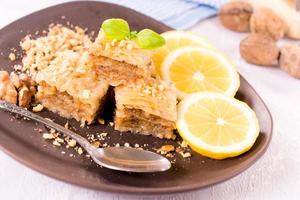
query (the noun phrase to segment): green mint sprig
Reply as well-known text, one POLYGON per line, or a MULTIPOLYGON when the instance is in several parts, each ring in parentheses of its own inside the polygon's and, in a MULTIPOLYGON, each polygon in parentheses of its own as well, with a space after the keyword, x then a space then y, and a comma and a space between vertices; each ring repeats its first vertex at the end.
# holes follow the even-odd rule
POLYGON ((162 46, 166 43, 165 42, 164 38, 159 34, 152 30, 148 29, 144 29, 139 32, 135 31, 130 31, 129 24, 124 19, 116 18, 111 18, 113 19, 108 19, 103 22, 101 27, 105 34, 108 39, 111 40, 115 39, 118 40, 122 40, 127 39, 135 41, 141 48, 146 49, 154 49, 162 46))

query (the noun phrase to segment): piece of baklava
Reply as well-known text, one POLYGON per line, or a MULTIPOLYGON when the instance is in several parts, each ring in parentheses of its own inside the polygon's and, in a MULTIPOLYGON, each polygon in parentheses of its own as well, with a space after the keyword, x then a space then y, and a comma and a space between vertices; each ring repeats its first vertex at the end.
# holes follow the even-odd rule
POLYGON ((144 82, 123 86, 119 86, 115 88, 116 109, 115 118, 115 129, 121 131, 128 131, 148 135, 152 135, 156 137, 169 139, 174 137, 173 131, 175 128, 175 123, 177 115, 176 106, 177 101, 176 96, 171 87, 165 82, 153 79, 146 84, 144 82))
POLYGON ((84 124, 86 121, 89 125, 93 121, 99 109, 101 110, 108 88, 108 84, 104 81, 99 81, 97 77, 88 64, 89 56, 88 52, 80 53, 68 50, 63 52, 52 61, 49 66, 37 72, 35 80, 38 84, 38 91, 36 95, 36 100, 41 103, 47 108, 52 111, 58 113, 62 116, 68 118, 74 118, 84 124))
POLYGON ((97 74, 101 80, 106 80, 111 86, 116 86, 130 82, 137 82, 142 80, 146 80, 150 78, 154 71, 154 67, 151 58, 152 51, 148 50, 142 49, 133 41, 126 39, 120 41, 107 39, 104 32, 100 30, 98 36, 95 41, 90 48, 90 52, 92 56, 94 62, 95 70, 97 74))

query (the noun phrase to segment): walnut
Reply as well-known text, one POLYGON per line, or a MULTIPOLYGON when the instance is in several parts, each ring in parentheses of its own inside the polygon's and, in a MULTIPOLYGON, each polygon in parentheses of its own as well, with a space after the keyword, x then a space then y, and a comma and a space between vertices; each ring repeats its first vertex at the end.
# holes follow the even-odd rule
POLYGON ((19 94, 18 97, 18 102, 19 106, 26 107, 28 107, 29 106, 31 102, 31 98, 32 96, 30 91, 26 85, 25 85, 21 87, 18 93, 19 94))
POLYGON ((266 8, 262 8, 255 11, 250 20, 250 26, 251 32, 256 33, 268 35, 276 41, 283 37, 286 31, 287 31, 287 27, 284 21, 270 9, 266 8))
POLYGON ((22 81, 21 81, 19 77, 16 73, 12 72, 10 75, 10 80, 11 80, 13 84, 17 89, 24 85, 22 81))
POLYGON ((0 71, 0 99, 2 99, 8 102, 15 104, 17 103, 17 92, 13 84, 10 79, 8 72, 4 71, 0 71))
POLYGON ((252 6, 248 3, 240 1, 235 1, 237 2, 231 2, 223 5, 220 10, 219 13, 219 19, 222 24, 227 28, 234 31, 243 32, 247 32, 250 30, 249 25, 250 18, 253 12, 253 10, 252 6))
POLYGON ((281 48, 280 53, 281 53, 280 56, 279 62, 280 68, 287 72, 290 75, 296 78, 300 79, 300 45, 298 44, 288 44, 281 48))
POLYGON ((240 53, 241 55, 247 62, 258 65, 262 65, 267 66, 274 65, 278 64, 279 50, 279 49, 276 45, 275 41, 271 38, 265 35, 257 34, 252 34, 240 42, 240 53))

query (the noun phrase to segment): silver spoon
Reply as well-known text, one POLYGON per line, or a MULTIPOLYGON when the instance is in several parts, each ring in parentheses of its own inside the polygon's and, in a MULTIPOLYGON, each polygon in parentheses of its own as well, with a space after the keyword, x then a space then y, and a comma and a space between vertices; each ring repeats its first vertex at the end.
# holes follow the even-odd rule
POLYGON ((78 142, 87 152, 96 163, 104 167, 115 170, 131 172, 156 172, 169 170, 168 169, 172 166, 168 159, 158 154, 149 151, 143 150, 127 147, 119 147, 97 148, 91 145, 86 139, 72 131, 64 127, 44 118, 33 113, 27 110, 13 104, 8 103, 4 101, 0 100, 0 108, 8 111, 14 113, 21 115, 39 122, 44 124, 49 127, 53 128, 62 133, 72 138, 78 142))

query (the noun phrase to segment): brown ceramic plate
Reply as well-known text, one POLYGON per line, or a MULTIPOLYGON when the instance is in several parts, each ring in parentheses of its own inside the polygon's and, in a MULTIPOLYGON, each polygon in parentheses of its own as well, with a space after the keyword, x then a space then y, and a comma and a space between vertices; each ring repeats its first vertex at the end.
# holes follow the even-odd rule
MULTIPOLYGON (((238 157, 219 161, 206 158, 193 152, 192 159, 184 159, 179 156, 175 165, 167 172, 148 174, 137 174, 114 171, 99 167, 84 156, 79 155, 71 149, 53 146, 51 142, 45 140, 33 129, 37 127, 45 128, 34 122, 16 118, 8 113, 0 111, 0 143, 1 149, 14 158, 29 167, 51 177, 85 187, 104 191, 128 193, 158 194, 165 193, 180 192, 197 189, 224 181, 238 174, 248 168, 259 158, 263 155, 267 148, 272 135, 272 120, 269 112, 265 104, 252 87, 241 76, 241 86, 236 97, 248 103, 255 111, 258 117, 261 128, 260 134, 253 148, 248 152, 238 157), (73 153, 75 157, 68 156, 73 153), (65 156, 60 152, 65 151, 65 156)), ((6 70, 11 70, 10 65, 20 62, 20 58, 14 63, 8 59, 11 47, 18 47, 20 39, 29 33, 33 34, 37 31, 45 30, 51 22, 66 24, 68 20, 73 24, 86 27, 91 31, 98 31, 102 21, 108 18, 119 17, 126 19, 132 28, 137 30, 148 27, 159 32, 170 30, 170 28, 144 15, 123 7, 112 4, 97 2, 81 2, 77 1, 59 5, 42 10, 22 18, 0 30, 0 66, 6 70), (60 17, 65 15, 66 19, 60 17)), ((108 143, 112 144, 125 142, 142 144, 147 143, 151 147, 159 147, 163 144, 174 143, 171 141, 158 139, 150 137, 131 134, 121 134, 108 125, 101 126, 97 124, 84 129, 79 129, 78 132, 83 135, 87 133, 108 132, 110 137, 108 143)), ((63 124, 67 121, 50 112, 44 111, 40 115, 54 118, 56 122, 63 124)), ((78 126, 77 122, 71 120, 71 125, 78 126)), ((16 49, 20 54, 20 48, 16 49)))

